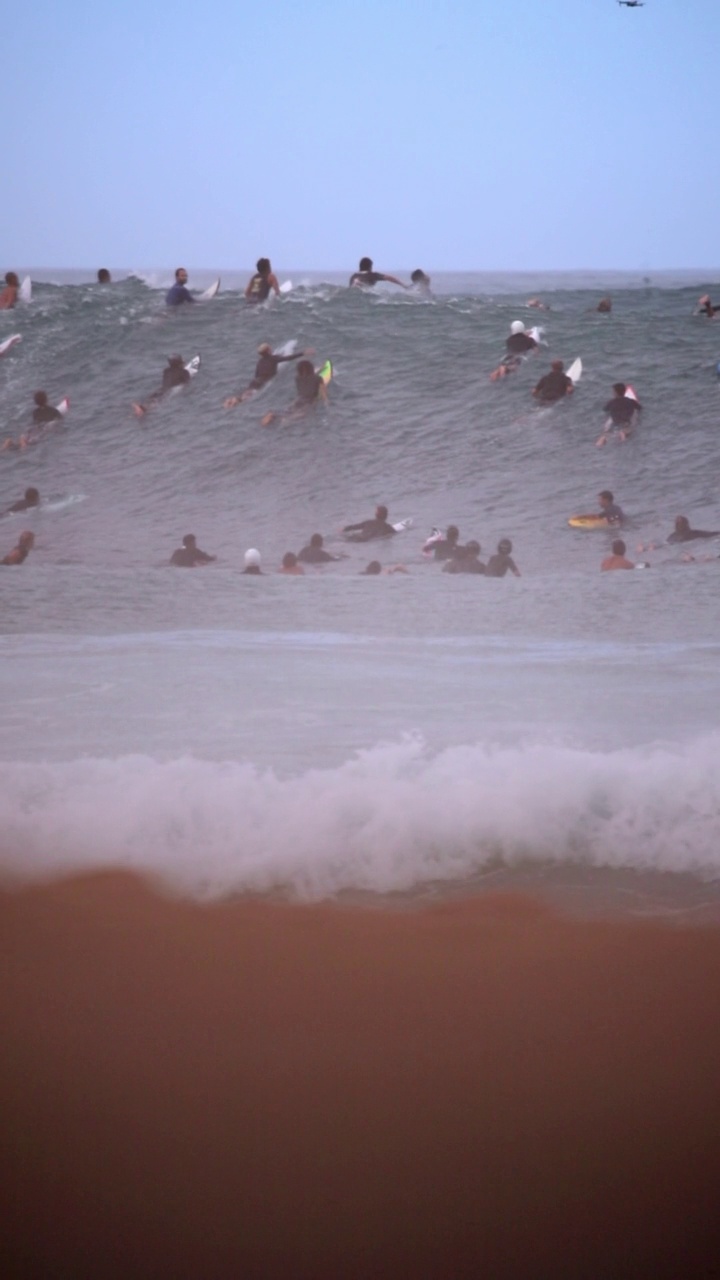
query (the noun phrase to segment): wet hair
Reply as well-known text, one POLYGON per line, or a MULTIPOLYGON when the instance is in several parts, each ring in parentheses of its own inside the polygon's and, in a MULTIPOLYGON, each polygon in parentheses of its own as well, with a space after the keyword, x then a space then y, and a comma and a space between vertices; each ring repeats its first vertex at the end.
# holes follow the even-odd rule
POLYGON ((429 282, 429 278, 423 270, 418 268, 411 273, 411 282, 415 284, 425 283, 429 282))
POLYGON ((376 508, 375 518, 381 520, 387 520, 388 512, 388 508, 383 505, 378 505, 376 508))
POLYGON ((449 525, 446 530, 446 540, 452 542, 457 541, 459 537, 459 529, 453 525, 449 525))
POLYGON ((178 354, 174 354, 168 358, 168 365, 173 366, 182 366, 184 363, 182 355, 178 354))
POLYGON ((270 343, 264 342, 258 346, 257 350, 260 355, 268 354, 272 354, 272 349, 270 343))
POLYGON ((25 489, 24 497, 25 501, 35 504, 39 501, 39 491, 33 487, 29 487, 25 489))
POLYGON ((19 280, 17 275, 14 271, 9 271, 5 276, 5 281, 7 285, 17 287, 19 286, 19 280))
POLYGON ((179 274, 184 271, 187 275, 186 269, 183 267, 178 267, 175 271, 175 278, 177 281, 179 274))
POLYGON ((552 370, 557 371, 563 371, 564 366, 562 360, 553 360, 551 363, 552 370))
POLYGON ((626 543, 621 539, 613 540, 612 547, 612 551, 615 556, 624 556, 626 552, 626 543))
POLYGON ((613 384, 613 390, 616 394, 620 396, 624 396, 626 391, 626 384, 621 383, 613 384))
POLYGON ((283 568, 292 568, 296 566, 298 562, 297 556, 293 551, 289 551, 284 554, 282 561, 283 568))
POLYGON ((612 503, 614 500, 614 496, 612 492, 608 490, 604 490, 599 493, 598 497, 612 503))
POLYGON ((371 271, 373 266, 372 260, 368 257, 364 257, 360 259, 359 268, 360 271, 371 271))
POLYGON ((686 516, 680 515, 675 518, 675 529, 679 532, 684 532, 690 529, 690 522, 686 516))
POLYGON ((111 283, 111 278, 109 270, 102 268, 97 271, 97 279, 98 283, 111 283))
POLYGON ((466 552, 469 554, 479 554, 481 549, 480 543, 475 540, 470 540, 466 545, 466 552))
POLYGON ((497 548, 498 552, 502 554, 510 554, 512 551, 512 542, 508 538, 504 538, 499 541, 497 548))
POLYGON ((365 575, 373 576, 378 575, 382 572, 382 567, 380 562, 376 560, 372 560, 362 572, 365 575))
POLYGON ((186 548, 190 548, 195 546, 196 542, 196 536, 191 533, 184 535, 182 540, 183 544, 186 548))
POLYGON ((307 360, 300 360, 296 367, 298 373, 305 374, 309 374, 315 372, 311 361, 307 360))
POLYGON ((315 547, 322 547, 323 543, 323 536, 319 533, 314 533, 310 539, 310 546, 315 547))
POLYGON ((256 267, 257 272, 261 275, 265 275, 269 273, 271 269, 271 264, 269 258, 262 257, 257 260, 256 267))
POLYGON ((34 393, 33 399, 35 404, 39 407, 44 407, 47 403, 48 398, 47 393, 43 390, 39 390, 34 393))

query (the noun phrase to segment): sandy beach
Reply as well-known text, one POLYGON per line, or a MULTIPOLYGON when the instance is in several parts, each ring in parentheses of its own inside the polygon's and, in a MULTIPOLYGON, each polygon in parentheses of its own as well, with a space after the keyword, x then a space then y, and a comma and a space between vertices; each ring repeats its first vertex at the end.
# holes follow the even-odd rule
POLYGON ((2 1063, 4 1223, 3 1234, 12 1276, 332 1277, 403 1276, 712 1276, 716 1264, 720 1054, 720 933, 716 928, 571 919, 530 898, 496 895, 403 912, 243 901, 209 907, 170 898, 142 881, 118 871, 5 892, 0 902, 2 949, 2 1063))

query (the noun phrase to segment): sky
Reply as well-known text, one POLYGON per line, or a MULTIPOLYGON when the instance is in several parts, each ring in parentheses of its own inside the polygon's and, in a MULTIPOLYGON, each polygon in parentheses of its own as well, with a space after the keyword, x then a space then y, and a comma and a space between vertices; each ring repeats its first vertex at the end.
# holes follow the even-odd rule
POLYGON ((352 270, 364 254, 381 270, 653 270, 720 264, 718 125, 720 0, 647 0, 644 8, 628 9, 611 0, 296 0, 249 4, 247 0, 26 0, 3 25, 4 183, 0 271, 28 266, 249 268, 263 254, 280 268, 352 270))

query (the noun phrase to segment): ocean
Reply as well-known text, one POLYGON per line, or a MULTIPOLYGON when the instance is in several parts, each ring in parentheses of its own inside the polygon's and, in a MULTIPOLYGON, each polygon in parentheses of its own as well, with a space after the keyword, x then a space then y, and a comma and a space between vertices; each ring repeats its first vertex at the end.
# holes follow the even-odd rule
MULTIPOLYGON (((244 894, 408 904, 504 885, 548 889, 580 908, 720 917, 720 646, 718 634, 719 539, 674 548, 665 542, 679 513, 700 529, 719 529, 720 326, 693 314, 698 296, 718 286, 701 272, 438 275, 428 300, 381 285, 373 292, 345 289, 348 274, 277 272, 295 287, 263 307, 249 309, 241 295, 247 274, 229 273, 213 302, 167 312, 162 303, 172 272, 113 270, 113 285, 101 289, 87 273, 32 269, 33 302, 0 315, 0 341, 15 332, 23 337, 0 361, 4 438, 28 428, 34 390, 71 399, 66 424, 33 448, 0 454, 0 505, 3 511, 33 484, 43 498, 38 510, 0 518, 0 555, 32 528, 37 543, 25 565, 0 571, 3 718, 0 727, 1 862, 6 877, 35 878, 103 865, 148 872, 183 893, 208 900, 244 894), (277 347, 292 339, 335 365, 328 403, 300 422, 264 429, 259 419, 293 400, 293 373, 284 367, 263 397, 227 411, 222 401, 250 381, 261 341, 277 347), (522 577, 445 575, 421 550, 433 527, 451 524, 481 543, 483 560, 508 536, 522 577), (593 510, 606 487, 625 510, 628 556, 651 565, 643 572, 600 573, 615 532, 569 529, 568 515, 593 510), (632 440, 596 448, 613 382, 631 382, 645 408, 632 440), (488 380, 514 319, 543 324, 546 345, 502 383, 488 380), (550 411, 537 408, 530 391, 553 360, 582 356, 584 373, 573 397, 550 411), (148 396, 172 353, 202 357, 198 377, 137 421, 130 402, 148 396), (378 502, 414 526, 386 543, 348 545, 339 529, 372 515, 378 502), (316 531, 342 560, 294 578, 279 574, 282 555, 303 546, 316 531), (217 562, 193 571, 171 568, 170 555, 189 531, 217 562), (262 552, 262 577, 243 576, 243 553, 252 546, 262 552), (372 557, 408 573, 361 575, 372 557), (602 295, 612 295, 611 315, 594 309, 602 295), (527 308, 530 296, 542 296, 547 312, 527 308)), ((204 289, 218 272, 190 270, 190 288, 204 289)))

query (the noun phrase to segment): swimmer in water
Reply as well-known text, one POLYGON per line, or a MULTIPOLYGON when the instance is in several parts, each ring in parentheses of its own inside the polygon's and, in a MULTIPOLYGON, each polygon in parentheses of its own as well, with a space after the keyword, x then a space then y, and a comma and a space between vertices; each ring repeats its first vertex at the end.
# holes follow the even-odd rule
POLYGON ((366 542, 370 540, 394 536, 397 532, 387 519, 388 513, 387 506, 379 505, 376 509, 374 518, 346 526, 341 531, 348 537, 348 541, 357 542, 366 542))
POLYGON ((39 506, 40 502, 40 498, 39 491, 33 487, 29 487, 25 489, 24 497, 8 508, 5 514, 19 513, 39 506))
POLYGON ((430 538, 422 548, 423 554, 432 554, 435 561, 444 561, 464 552, 464 548, 459 543, 459 529, 455 525, 451 525, 446 528, 445 538, 435 536, 430 538))
POLYGON ((671 544, 680 543, 701 539, 713 538, 720 536, 720 531, 708 531, 698 530, 691 528, 689 520, 686 516, 680 515, 675 519, 673 532, 667 537, 667 542, 671 544))
POLYGON ((29 554, 34 545, 35 539, 35 534, 31 531, 24 531, 20 536, 16 545, 0 562, 3 565, 18 565, 23 563, 29 554))
POLYGON ((183 538, 181 547, 175 550, 170 559, 170 564, 179 567, 194 567, 215 561, 218 558, 203 551, 197 547, 195 534, 186 534, 183 538))
POLYGON ((40 426, 48 425, 57 421, 62 421, 63 414, 56 408, 48 404, 48 399, 46 391, 35 391, 33 398, 36 407, 33 411, 33 425, 40 426))
POLYGON ((223 403, 225 408, 231 408, 255 396, 261 390, 269 384, 276 375, 279 365, 283 363, 299 360, 306 356, 314 354, 314 349, 310 348, 290 355, 281 355, 273 353, 269 343, 265 342, 258 347, 259 360, 257 361, 253 378, 244 390, 235 396, 228 397, 223 403))
POLYGON ((309 543, 302 548, 298 555, 298 560, 303 563, 312 564, 318 564, 332 562, 336 562, 342 558, 338 555, 334 555, 326 551, 323 546, 323 536, 319 533, 314 533, 311 537, 309 543))
POLYGON ((421 295, 429 296, 431 292, 431 279, 423 270, 418 268, 411 273, 411 284, 413 292, 417 293, 421 295))
POLYGON ((480 544, 475 540, 470 540, 462 550, 462 554, 458 554, 446 561, 443 567, 443 572, 454 574, 473 574, 486 575, 487 567, 479 558, 481 550, 480 544))
POLYGON ((288 551, 283 556, 280 572, 287 575, 304 575, 305 571, 303 567, 299 562, 298 557, 295 553, 288 551))
POLYGON ((102 285, 111 284, 111 276, 109 270, 102 268, 97 271, 97 282, 102 285))
POLYGON ((621 539, 615 539, 612 544, 612 554, 601 561, 601 570, 605 571, 623 569, 635 569, 635 564, 626 558, 626 543, 621 539))
POLYGON ((487 576, 496 577, 504 577, 508 571, 517 577, 521 576, 520 572, 512 557, 512 542, 506 538, 502 538, 497 545, 497 552, 491 556, 487 564, 486 571, 487 576))
POLYGON ((277 297, 280 293, 280 288, 276 277, 272 271, 270 259, 266 258, 259 258, 256 264, 256 272, 249 281, 244 292, 245 300, 251 304, 266 302, 272 290, 277 297))
POLYGON ((359 270, 353 273, 349 281, 349 287, 359 286, 368 288, 373 287, 380 282, 387 282, 395 284, 403 288, 409 288, 403 282, 394 276, 373 271, 373 261, 368 257, 362 257, 359 263, 359 270))

